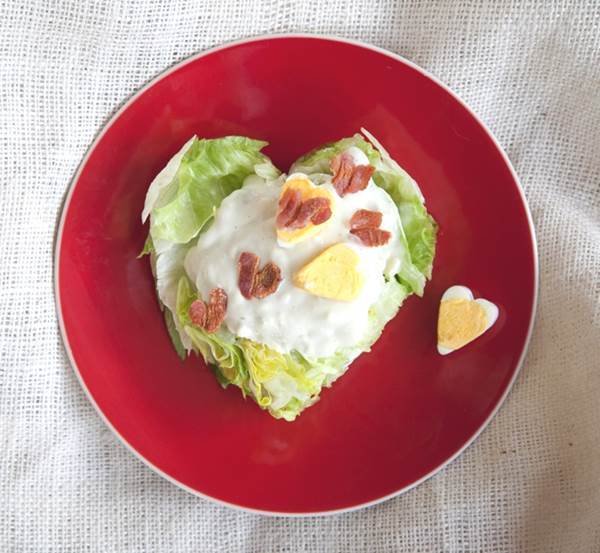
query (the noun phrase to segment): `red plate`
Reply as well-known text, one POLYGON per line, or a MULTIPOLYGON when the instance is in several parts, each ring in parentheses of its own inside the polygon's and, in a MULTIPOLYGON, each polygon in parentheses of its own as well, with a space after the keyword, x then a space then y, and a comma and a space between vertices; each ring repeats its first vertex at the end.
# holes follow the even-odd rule
POLYGON ((139 92, 112 118, 90 149, 74 180, 62 216, 56 251, 56 291, 59 316, 66 349, 85 390, 109 426, 141 458, 161 474, 190 491, 231 505, 271 513, 322 513, 360 507, 393 496, 421 482, 454 458, 481 432, 504 399, 520 368, 532 327, 537 293, 537 258, 532 222, 521 190, 505 154, 475 115, 448 89, 414 65, 386 51, 349 41, 307 36, 279 36, 242 41, 203 53, 170 69, 139 92), (327 141, 350 135, 363 126, 372 132, 419 183, 440 229, 434 276, 423 298, 410 297, 371 352, 360 357, 345 375, 293 424, 273 419, 233 387, 223 391, 205 365, 196 357, 181 363, 170 344, 156 300, 148 259, 137 260, 148 229, 139 222, 146 190, 153 177, 192 134, 213 138, 236 133, 270 141, 267 153, 282 170, 304 152, 327 141), (452 284, 463 284, 499 305, 501 317, 489 332, 459 352, 442 357, 435 351, 436 319, 441 293, 452 284))

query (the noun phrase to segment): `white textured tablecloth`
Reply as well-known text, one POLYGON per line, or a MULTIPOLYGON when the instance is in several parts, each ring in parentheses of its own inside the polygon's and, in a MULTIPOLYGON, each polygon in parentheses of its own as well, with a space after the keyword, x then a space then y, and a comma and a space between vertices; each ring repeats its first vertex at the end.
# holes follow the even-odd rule
POLYGON ((600 3, 594 0, 565 2, 488 2, 305 1, 103 1, 0 1, 0 551, 5 552, 358 552, 600 552, 600 3), (537 225, 541 266, 541 300, 537 324, 525 366, 506 404, 477 442, 445 470, 415 490, 368 510, 320 519, 276 519, 236 512, 193 497, 159 477, 132 455, 103 424, 81 390, 63 352, 54 311, 52 280, 53 236, 63 194, 89 144, 110 114, 153 75, 191 54, 227 40, 255 34, 287 31, 327 33, 360 39, 401 54, 430 71, 457 91, 490 127, 508 153, 522 181, 537 225))

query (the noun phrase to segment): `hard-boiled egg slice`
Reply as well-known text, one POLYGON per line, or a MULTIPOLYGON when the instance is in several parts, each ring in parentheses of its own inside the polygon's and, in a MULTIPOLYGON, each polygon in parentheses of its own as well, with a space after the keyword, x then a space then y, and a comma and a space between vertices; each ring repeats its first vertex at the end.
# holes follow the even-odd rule
POLYGON ((474 340, 485 332, 496 322, 499 313, 498 306, 483 298, 474 299, 471 289, 457 285, 449 288, 443 295, 441 299, 438 320, 438 340, 437 347, 440 354, 445 355, 462 347, 474 340))
POLYGON ((312 294, 320 297, 342 301, 351 301, 358 297, 364 284, 364 276, 359 269, 360 257, 352 248, 345 244, 340 243, 329 247, 295 273, 293 277, 294 285, 312 294))
MULTIPOLYGON (((300 192, 302 201, 317 197, 323 197, 329 200, 332 213, 335 208, 335 199, 332 193, 324 187, 314 185, 310 179, 305 175, 301 173, 296 173, 289 176, 281 188, 280 199, 290 187, 300 192)), ((277 234, 278 244, 283 247, 290 246, 316 235, 328 225, 332 219, 332 216, 328 220, 321 224, 315 225, 309 221, 305 227, 297 229, 281 229, 277 228, 277 234)))

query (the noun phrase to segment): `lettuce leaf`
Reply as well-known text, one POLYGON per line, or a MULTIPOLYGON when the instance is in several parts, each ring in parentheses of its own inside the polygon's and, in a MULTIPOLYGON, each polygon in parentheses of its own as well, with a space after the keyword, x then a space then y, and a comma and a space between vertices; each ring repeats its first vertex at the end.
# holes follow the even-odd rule
POLYGON ((165 322, 166 327, 170 338, 177 353, 181 360, 185 360, 187 356, 187 352, 186 348, 183 344, 172 313, 169 308, 163 310, 165 322))
POLYGON ((139 259, 147 255, 151 255, 156 253, 155 252, 153 242, 151 237, 148 233, 148 235, 146 239, 142 250, 137 257, 137 259, 139 259))
POLYGON ((429 279, 431 275, 437 234, 437 226, 431 215, 427 212, 423 195, 414 179, 395 161, 391 157, 382 145, 365 129, 361 129, 380 154, 380 160, 375 162, 376 171, 374 175, 374 182, 388 193, 398 207, 412 262, 419 272, 429 279))
POLYGON ((142 223, 144 223, 154 208, 159 207, 168 201, 174 191, 174 185, 178 171, 184 156, 197 138, 193 135, 183 146, 169 161, 165 167, 158 174, 150 185, 146 195, 144 207, 142 213, 142 223))
POLYGON ((143 216, 151 215, 150 234, 153 240, 165 240, 173 243, 184 244, 196 237, 227 195, 241 187, 245 178, 258 170, 263 175, 276 177, 279 173, 267 157, 260 153, 266 142, 238 136, 231 136, 218 139, 198 139, 194 137, 169 163, 150 186, 143 216))
MULTIPOLYGON (((179 279, 185 274, 184 265, 184 260, 188 250, 192 247, 194 240, 186 244, 175 244, 162 240, 155 240, 153 244, 153 250, 150 255, 151 265, 155 281, 157 294, 162 308, 169 311, 173 314, 176 308, 177 290, 179 279)), ((186 350, 191 350, 191 342, 177 318, 172 316, 174 329, 179 336, 179 341, 186 350)), ((175 349, 179 352, 179 343, 173 340, 174 334, 169 331, 175 349)))

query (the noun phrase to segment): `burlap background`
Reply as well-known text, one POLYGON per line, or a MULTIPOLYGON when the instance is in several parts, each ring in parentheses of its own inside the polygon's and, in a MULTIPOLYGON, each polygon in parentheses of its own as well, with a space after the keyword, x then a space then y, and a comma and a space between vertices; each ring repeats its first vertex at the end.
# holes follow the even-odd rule
POLYGON ((10 1, 0 3, 0 548, 2 552, 131 552, 418 552, 600 552, 600 4, 595 1, 454 2, 237 0, 105 1, 10 1), (205 48, 245 35, 289 31, 328 33, 364 40, 401 54, 428 69, 457 91, 491 127, 513 162, 525 188, 538 230, 541 262, 541 301, 537 325, 524 370, 503 409, 473 447, 443 472, 410 493, 365 511, 322 519, 285 520, 238 513, 190 496, 157 476, 127 451, 103 424, 86 399, 65 359, 55 318, 52 284, 52 245, 56 218, 63 194, 82 156, 107 117, 147 80, 171 64, 205 48))

